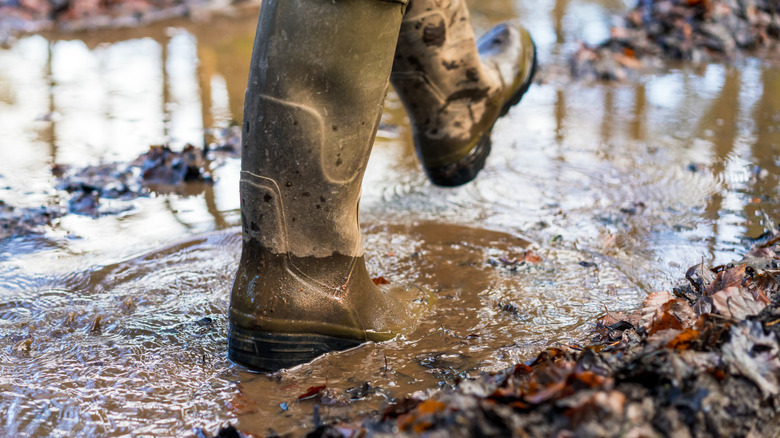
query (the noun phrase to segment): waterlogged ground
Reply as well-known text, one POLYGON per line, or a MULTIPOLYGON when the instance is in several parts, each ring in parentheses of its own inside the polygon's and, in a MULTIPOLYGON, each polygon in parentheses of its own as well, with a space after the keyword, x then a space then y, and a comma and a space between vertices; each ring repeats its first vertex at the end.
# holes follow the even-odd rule
MULTIPOLYGON (((532 87, 521 104, 495 126, 494 151, 477 182, 459 189, 439 189, 425 181, 414 157, 408 125, 398 99, 391 93, 366 177, 361 209, 369 267, 373 275, 433 290, 439 300, 417 329, 394 341, 326 356, 309 365, 271 375, 250 373, 226 360, 226 307, 240 248, 238 224, 238 160, 222 157, 211 164, 215 185, 200 185, 188 194, 159 194, 111 204, 123 213, 95 218, 68 214, 40 234, 0 241, 0 434, 4 436, 183 436, 213 432, 226 421, 254 434, 301 432, 321 420, 379 410, 387 401, 416 391, 448 386, 457 378, 500 369, 529 358, 546 346, 586 339, 595 319, 606 311, 635 309, 649 292, 669 288, 696 261, 716 265, 737 259, 746 247, 745 237, 758 237, 780 211, 777 201, 780 148, 780 68, 748 57, 731 66, 681 67, 628 85, 552 81, 532 87), (322 384, 328 389, 320 404, 298 398, 322 384)), ((239 122, 257 10, 249 8, 196 23, 180 20, 134 30, 22 37, 0 54, 0 200, 20 208, 65 203, 69 195, 55 189, 52 164, 80 166, 133 159, 154 144, 168 142, 175 148, 214 140, 208 130, 239 122)), ((621 1, 472 1, 473 20, 479 34, 502 19, 517 17, 532 29, 544 64, 561 63, 580 41, 595 43, 607 37, 611 17, 628 7, 621 1)))

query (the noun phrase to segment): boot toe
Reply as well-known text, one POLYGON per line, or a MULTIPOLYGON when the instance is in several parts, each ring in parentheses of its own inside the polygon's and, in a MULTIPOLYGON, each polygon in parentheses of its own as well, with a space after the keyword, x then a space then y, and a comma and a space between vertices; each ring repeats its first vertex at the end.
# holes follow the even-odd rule
POLYGON ((538 66, 536 46, 528 31, 517 23, 505 22, 494 27, 477 42, 478 51, 483 62, 497 71, 503 84, 502 94, 504 101, 499 117, 505 115, 511 107, 518 103, 531 85, 538 66))

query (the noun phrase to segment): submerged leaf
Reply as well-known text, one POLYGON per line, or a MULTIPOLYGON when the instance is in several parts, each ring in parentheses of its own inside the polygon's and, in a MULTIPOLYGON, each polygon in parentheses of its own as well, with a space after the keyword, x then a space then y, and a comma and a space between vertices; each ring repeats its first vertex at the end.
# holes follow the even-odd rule
POLYGON ((298 396, 298 400, 306 400, 314 398, 321 394, 322 391, 326 389, 326 385, 322 385, 318 386, 313 386, 308 388, 306 392, 298 396))

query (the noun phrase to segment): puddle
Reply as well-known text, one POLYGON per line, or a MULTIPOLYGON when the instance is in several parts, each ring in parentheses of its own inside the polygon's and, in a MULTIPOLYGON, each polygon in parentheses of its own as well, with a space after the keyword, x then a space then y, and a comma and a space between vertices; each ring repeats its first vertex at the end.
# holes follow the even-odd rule
MULTIPOLYGON (((369 271, 393 281, 419 284, 438 295, 438 303, 416 331, 389 343, 364 345, 276 375, 252 374, 226 360, 226 311, 229 291, 239 255, 238 160, 227 159, 214 163, 215 184, 196 196, 164 195, 136 199, 124 214, 97 218, 68 215, 46 234, 0 241, 0 402, 0 431, 7 436, 188 436, 200 427, 212 432, 227 420, 259 435, 296 431, 322 420, 378 410, 386 401, 529 359, 547 345, 585 340, 594 319, 605 311, 635 309, 647 293, 670 287, 690 265, 703 260, 715 265, 736 259, 745 247, 744 237, 761 235, 767 218, 777 218, 778 156, 780 136, 780 71, 751 58, 734 67, 718 65, 673 70, 635 84, 549 84, 536 86, 494 129, 494 150, 477 182, 457 190, 436 188, 427 183, 415 159, 405 115, 397 98, 391 93, 364 184, 361 215, 369 271), (297 400, 311 387, 328 387, 321 400, 297 400)), ((21 207, 64 201, 51 176, 51 164, 87 165, 135 158, 152 144, 199 145, 213 138, 203 128, 222 128, 239 121, 257 10, 251 9, 205 22, 172 21, 140 29, 65 35, 26 36, 0 54, 0 200, 21 207)), ((581 40, 593 43, 606 36, 611 16, 626 9, 623 1, 493 1, 471 2, 478 34, 505 17, 518 17, 532 29, 544 63, 559 59, 581 40)))

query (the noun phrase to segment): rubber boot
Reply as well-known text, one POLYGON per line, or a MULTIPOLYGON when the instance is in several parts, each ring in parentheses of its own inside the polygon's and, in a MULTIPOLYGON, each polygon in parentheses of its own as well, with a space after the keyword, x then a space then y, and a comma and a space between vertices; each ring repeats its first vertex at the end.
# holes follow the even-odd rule
POLYGON ((536 50, 529 33, 519 25, 507 23, 496 26, 476 43, 464 0, 410 0, 402 25, 391 78, 391 82, 410 116, 416 150, 429 179, 435 184, 443 186, 457 186, 471 181, 483 167, 491 146, 490 134, 495 121, 520 100, 531 84, 536 68, 536 50))
POLYGON ((380 119, 405 2, 382 0, 264 0, 261 7, 244 107, 241 184, 242 255, 232 291, 229 312, 229 358, 258 370, 274 371, 307 362, 326 352, 354 347, 366 341, 385 341, 412 327, 426 304, 419 288, 378 288, 369 276, 364 261, 358 217, 361 182, 380 119))

